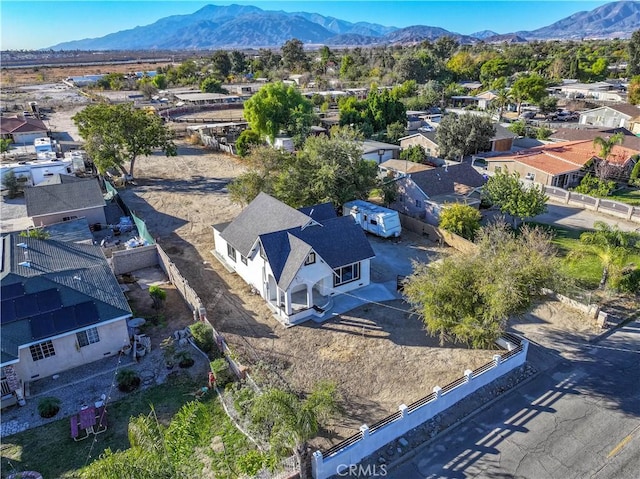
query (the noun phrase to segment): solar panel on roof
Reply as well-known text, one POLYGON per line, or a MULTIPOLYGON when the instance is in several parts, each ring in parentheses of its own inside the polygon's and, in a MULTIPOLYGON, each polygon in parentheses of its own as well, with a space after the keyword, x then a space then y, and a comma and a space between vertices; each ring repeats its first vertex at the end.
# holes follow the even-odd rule
POLYGON ((36 316, 30 319, 30 323, 32 338, 35 340, 41 339, 52 336, 57 333, 52 316, 52 313, 46 313, 41 315, 36 316))
POLYGON ((98 310, 93 302, 85 302, 75 306, 75 315, 76 323, 78 327, 85 326, 99 322, 98 310))
POLYGON ((0 297, 4 300, 22 296, 24 295, 24 287, 22 283, 12 283, 14 284, 2 285, 0 289, 0 297))
POLYGON ((53 321, 52 321, 55 333, 57 334, 70 331, 76 328, 76 323, 74 311, 75 306, 69 306, 52 312, 53 321))
POLYGON ((16 316, 14 306, 14 301, 11 299, 4 299, 1 301, 0 318, 0 324, 7 324, 16 320, 16 316))
POLYGON ((23 295, 25 296, 18 297, 13 300, 14 301, 15 311, 17 319, 22 319, 31 317, 35 316, 39 313, 39 309, 36 300, 36 295, 23 295))
POLYGON ((52 311, 58 309, 62 307, 62 302, 60 298, 60 295, 57 289, 50 289, 37 293, 37 302, 39 307, 39 311, 42 312, 52 311))

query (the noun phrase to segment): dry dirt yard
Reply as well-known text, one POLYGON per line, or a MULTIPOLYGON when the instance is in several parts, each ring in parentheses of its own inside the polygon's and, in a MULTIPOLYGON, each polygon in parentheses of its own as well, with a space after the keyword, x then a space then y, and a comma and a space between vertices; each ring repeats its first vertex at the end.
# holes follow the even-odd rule
MULTIPOLYGON (((208 152, 199 147, 181 143, 178 157, 169 158, 159 155, 139 159, 136 166, 136 184, 121 192, 126 203, 147 222, 149 229, 198 293, 206 306, 209 318, 245 363, 258 381, 277 385, 285 383, 297 391, 309 391, 318 380, 328 379, 336 381, 344 398, 346 413, 335 429, 335 434, 315 445, 324 446, 356 432, 362 423, 370 424, 396 411, 400 404, 413 402, 430 393, 435 385, 442 386, 460 377, 465 369, 474 369, 489 361, 496 351, 467 349, 450 343, 440 348, 436 339, 427 336, 419 319, 407 313, 407 305, 398 300, 379 305, 367 305, 320 324, 310 321, 300 326, 285 328, 272 315, 260 297, 251 294, 249 287, 237 276, 229 273, 210 253, 213 248, 212 225, 230 221, 241 211, 241 207, 230 202, 226 187, 227 183, 244 171, 241 161, 231 156, 208 152)), ((535 323, 559 322, 564 326, 582 328, 585 321, 571 314, 576 323, 563 321, 568 312, 553 306, 537 310, 535 323)), ((400 244, 422 244, 424 248, 437 252, 438 247, 415 235, 405 234, 400 244)))

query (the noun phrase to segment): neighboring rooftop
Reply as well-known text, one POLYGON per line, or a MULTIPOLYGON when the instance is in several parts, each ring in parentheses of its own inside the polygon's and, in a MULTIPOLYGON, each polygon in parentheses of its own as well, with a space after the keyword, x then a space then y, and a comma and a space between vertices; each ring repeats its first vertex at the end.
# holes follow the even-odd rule
POLYGON ((47 184, 26 188, 24 191, 27 208, 27 215, 31 217, 90 208, 105 206, 104 198, 97 179, 80 179, 76 181, 65 177, 69 175, 57 175, 59 179, 51 178, 52 184, 47 184))
POLYGON ((465 195, 477 188, 483 186, 486 181, 484 177, 473 167, 467 163, 459 163, 444 167, 440 167, 412 174, 411 178, 415 183, 427 196, 431 197, 455 193, 465 195))

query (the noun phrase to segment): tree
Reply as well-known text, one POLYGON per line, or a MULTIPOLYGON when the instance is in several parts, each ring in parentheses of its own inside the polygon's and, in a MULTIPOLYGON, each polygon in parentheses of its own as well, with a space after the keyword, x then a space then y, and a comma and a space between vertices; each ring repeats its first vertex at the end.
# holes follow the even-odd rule
POLYGON ((148 78, 144 78, 138 82, 138 87, 139 91, 143 94, 146 100, 150 100, 153 96, 157 94, 158 90, 156 86, 153 84, 152 80, 148 78))
POLYGON ((161 309, 167 296, 165 291, 157 285, 153 285, 149 287, 149 294, 152 300, 153 304, 153 308, 157 310, 161 309))
POLYGON ((5 154, 10 151, 10 148, 12 143, 12 139, 10 138, 3 138, 1 139, 0 140, 0 153, 5 154))
POLYGON ((157 74, 151 80, 153 84, 157 89, 162 90, 166 88, 167 88, 168 84, 167 78, 165 74, 157 74))
POLYGON ((628 63, 627 72, 628 76, 631 77, 636 75, 640 75, 640 29, 635 31, 634 31, 628 44, 628 51, 629 59, 628 63))
POLYGON ((446 159, 453 159, 461 161, 464 156, 486 150, 490 147, 490 140, 495 134, 495 129, 491 121, 488 117, 466 113, 460 116, 454 114, 450 114, 444 117, 439 126, 436 133, 436 142, 438 143, 441 156, 446 159))
POLYGON ((594 223, 595 231, 586 232, 581 234, 580 241, 582 248, 576 250, 570 254, 570 259, 575 259, 587 254, 597 257, 602 267, 602 274, 599 286, 601 288, 605 287, 612 274, 619 276, 626 261, 630 253, 639 249, 640 243, 640 234, 632 232, 625 232, 620 230, 617 225, 612 226, 607 223, 600 221, 594 223))
POLYGON ((266 85, 244 103, 244 115, 248 122, 251 129, 263 137, 268 137, 272 142, 280 131, 293 132, 301 127, 310 127, 314 119, 312 103, 301 95, 299 91, 293 86, 287 86, 280 82, 266 85))
POLYGON ((158 148, 168 156, 175 156, 177 152, 172 133, 164 124, 161 118, 154 113, 143 110, 136 110, 131 103, 113 105, 101 104, 90 105, 75 115, 73 119, 78 128, 80 135, 85 141, 85 149, 94 162, 99 172, 103 174, 110 168, 118 168, 123 173, 133 178, 135 162, 140 155, 148 155, 158 148), (128 160, 129 166, 128 172, 124 165, 128 160))
POLYGON ((418 264, 404 286, 404 293, 416 313, 420 315, 430 335, 438 336, 441 344, 448 340, 465 343, 475 348, 490 347, 506 328, 508 318, 512 315, 522 313, 529 308, 533 299, 555 282, 558 260, 549 235, 539 229, 523 228, 519 235, 514 235, 505 224, 498 223, 481 229, 477 241, 479 247, 474 251, 455 255, 433 264, 418 264))
POLYGON ((620 172, 621 167, 617 165, 613 165, 608 161, 615 146, 624 142, 624 135, 621 131, 606 138, 602 137, 595 137, 593 142, 594 147, 599 149, 598 158, 594 158, 594 167, 596 176, 604 181, 609 178, 618 176, 620 172))
POLYGON ((506 88, 502 88, 497 91, 496 96, 491 103, 498 108, 498 122, 502 122, 502 116, 504 109, 508 107, 509 104, 511 104, 512 98, 509 92, 506 88))
POLYGON ((592 176, 589 172, 582 179, 579 185, 573 190, 579 193, 599 197, 608 197, 615 188, 615 182, 610 180, 604 180, 600 178, 592 176))
POLYGON ((394 144, 398 144, 400 138, 405 137, 405 123, 398 121, 387 125, 387 131, 386 136, 388 141, 394 144))
POLYGON ((309 137, 303 148, 290 163, 285 163, 273 186, 273 193, 278 199, 295 208, 331 201, 338 209, 347 201, 355 199, 367 199, 371 191, 378 185, 377 166, 375 162, 363 159, 361 136, 354 130, 348 127, 333 128, 330 136, 309 137))
POLYGON ((520 114, 521 108, 521 104, 525 101, 538 104, 544 97, 548 96, 546 81, 541 76, 534 74, 521 76, 513 83, 510 94, 517 101, 517 113, 520 114))
POLYGON ((34 238, 38 239, 43 240, 50 238, 50 233, 46 231, 41 228, 31 228, 20 232, 19 236, 24 237, 34 238))
POLYGON ((640 75, 636 75, 630 79, 628 89, 628 100, 630 104, 636 105, 640 105, 640 75))
POLYGON ((524 220, 524 218, 536 216, 546 211, 546 203, 548 199, 540 185, 531 185, 527 187, 520 182, 520 176, 517 172, 509 173, 505 168, 505 171, 499 171, 489 178, 482 191, 483 197, 492 204, 497 206, 503 214, 511 215, 514 220, 514 225, 516 219, 524 220))
POLYGON ((326 424, 330 419, 340 411, 339 404, 339 394, 334 383, 322 382, 317 384, 309 395, 301 400, 295 394, 276 389, 272 389, 265 392, 256 399, 251 412, 254 421, 268 428, 271 445, 278 451, 290 451, 295 454, 300 465, 300 477, 304 479, 308 477, 306 452, 307 448, 307 442, 318 434, 322 424, 326 424))
POLYGON ((247 129, 241 132, 235 144, 237 154, 241 157, 246 157, 250 152, 252 147, 262 144, 259 134, 250 129, 247 129))
POLYGON ((477 231, 480 227, 480 222, 482 218, 481 214, 477 209, 465 204, 457 203, 445 205, 440 215, 439 227, 445 230, 449 231, 469 240, 473 240, 477 231))
POLYGON ((7 191, 7 195, 9 199, 13 199, 19 194, 20 190, 20 186, 17 177, 15 176, 15 172, 11 169, 5 173, 2 177, 2 185, 7 191))
POLYGON ((221 81, 216 78, 211 76, 205 78, 201 81, 199 86, 201 91, 207 93, 217 93, 226 94, 229 92, 222 87, 221 81))
POLYGON ((309 71, 309 61, 303 47, 303 43, 299 40, 294 38, 294 39, 289 40, 281 47, 282 53, 282 62, 284 67, 295 72, 305 72, 309 71))
POLYGON ((231 71, 232 67, 231 59, 227 51, 219 50, 214 53, 211 60, 211 66, 214 72, 218 77, 223 79, 227 77, 231 71))
POLYGON ((427 160, 427 156, 426 152, 422 146, 418 145, 412 145, 400 151, 400 160, 410 161, 416 163, 423 163, 427 160))

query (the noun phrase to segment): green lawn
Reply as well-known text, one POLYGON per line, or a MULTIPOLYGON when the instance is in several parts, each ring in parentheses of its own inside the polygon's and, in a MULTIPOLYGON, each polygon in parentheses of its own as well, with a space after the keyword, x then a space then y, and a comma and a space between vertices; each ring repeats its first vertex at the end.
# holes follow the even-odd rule
MULTIPOLYGON (((572 261, 565 258, 569 253, 578 249, 580 244, 580 234, 584 231, 530 222, 531 225, 538 226, 550 231, 554 234, 554 238, 553 242, 558 248, 560 256, 564 258, 562 267, 567 276, 576 280, 579 286, 585 289, 594 289, 598 288, 602 273, 602 267, 598 259, 595 255, 586 255, 572 261)), ((640 265, 640 255, 631 255, 628 261, 640 265)))
POLYGON ((623 202, 632 205, 636 206, 640 206, 640 188, 625 188, 615 192, 607 198, 613 200, 623 202))
MULTIPOLYGON (((195 399, 193 394, 200 386, 193 381, 172 377, 168 382, 130 395, 124 400, 111 404, 108 409, 108 431, 95 437, 95 444, 92 438, 77 442, 71 439, 69 431, 69 419, 67 418, 5 438, 2 443, 2 478, 14 471, 33 470, 40 472, 45 478, 65 478, 78 477, 77 471, 98 458, 107 447, 114 451, 128 448, 127 428, 130 417, 149 413, 152 404, 161 423, 168 424, 173 415, 186 403, 195 399)), ((215 427, 209 438, 220 435, 226 447, 226 453, 232 461, 235 455, 253 449, 246 438, 233 426, 224 412, 215 394, 209 393, 203 398, 215 419, 215 427)), ((216 477, 225 477, 230 469, 223 454, 211 452, 212 469, 216 470, 216 477)))

